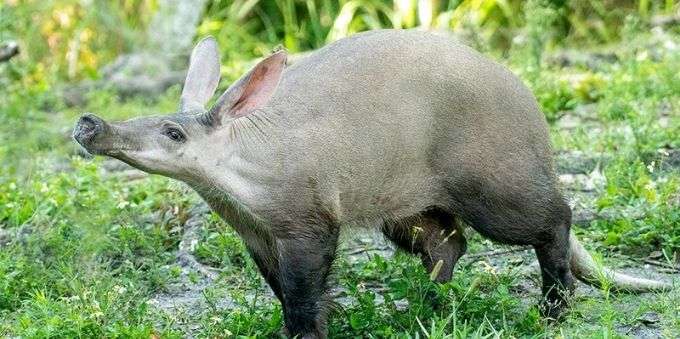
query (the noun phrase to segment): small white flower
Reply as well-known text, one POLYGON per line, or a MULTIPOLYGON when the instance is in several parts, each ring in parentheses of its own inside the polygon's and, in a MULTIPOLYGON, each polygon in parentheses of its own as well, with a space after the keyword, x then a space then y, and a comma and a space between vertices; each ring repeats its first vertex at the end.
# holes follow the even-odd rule
POLYGON ((79 299, 81 298, 77 295, 72 295, 74 296, 66 297, 62 297, 62 299, 68 303, 81 300, 79 299))
POLYGON ((159 303, 159 301, 155 299, 150 299, 145 302, 148 305, 158 305, 159 303))
POLYGON ((649 191, 652 191, 656 189, 656 183, 653 181, 651 181, 645 185, 645 189, 649 191))
POLYGON ((648 59, 649 55, 647 51, 646 50, 637 54, 636 59, 638 61, 644 61, 648 59))

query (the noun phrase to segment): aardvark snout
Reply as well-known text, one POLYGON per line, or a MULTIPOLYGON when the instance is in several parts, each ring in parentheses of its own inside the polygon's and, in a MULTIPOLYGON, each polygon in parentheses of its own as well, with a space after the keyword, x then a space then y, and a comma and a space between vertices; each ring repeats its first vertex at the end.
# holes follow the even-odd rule
POLYGON ((89 113, 85 113, 79 120, 73 132, 73 136, 82 146, 86 146, 100 133, 104 130, 105 122, 101 118, 89 113))

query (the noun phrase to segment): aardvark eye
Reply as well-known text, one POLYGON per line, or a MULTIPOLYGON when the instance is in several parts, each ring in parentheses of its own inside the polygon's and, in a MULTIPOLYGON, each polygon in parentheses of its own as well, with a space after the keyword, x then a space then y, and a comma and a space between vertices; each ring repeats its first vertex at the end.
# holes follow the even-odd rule
POLYGON ((184 141, 185 137, 182 132, 177 129, 173 128, 170 128, 165 131, 165 135, 175 142, 180 142, 184 141))

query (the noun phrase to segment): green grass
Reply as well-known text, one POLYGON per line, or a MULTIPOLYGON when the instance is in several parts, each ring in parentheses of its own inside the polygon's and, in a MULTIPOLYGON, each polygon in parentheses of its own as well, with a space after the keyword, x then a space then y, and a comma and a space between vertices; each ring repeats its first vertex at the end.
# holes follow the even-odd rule
MULTIPOLYGON (((39 338, 74 337, 167 338, 182 337, 189 323, 197 337, 265 337, 277 335, 282 323, 280 305, 271 301, 255 266, 237 235, 215 215, 206 215, 194 253, 201 262, 219 269, 220 278, 201 294, 207 307, 203 313, 167 313, 158 309, 153 299, 182 279, 175 255, 189 211, 200 199, 184 185, 156 176, 130 182, 101 170, 103 159, 86 160, 80 157, 69 135, 77 116, 87 110, 112 119, 174 111, 179 93, 178 87, 153 100, 140 98, 123 102, 107 91, 90 92, 87 107, 66 108, 56 94, 62 78, 29 59, 24 59, 0 66, 0 276, 0 336, 39 338), (233 307, 222 308, 220 300, 233 300, 233 307)), ((576 230, 589 247, 601 253, 606 264, 642 266, 642 258, 657 250, 676 265, 680 246, 680 170, 663 167, 659 150, 680 148, 680 58, 677 51, 651 55, 644 46, 652 37, 632 24, 626 27, 626 43, 608 45, 620 59, 593 70, 579 66, 560 68, 546 61, 550 53, 535 46, 550 40, 541 34, 559 19, 531 21, 530 43, 505 50, 490 48, 488 54, 502 58, 534 91, 550 123, 556 150, 609 155, 598 167, 604 182, 588 199, 599 212, 609 215, 576 230), (572 129, 559 127, 565 110, 584 108, 579 125, 572 129), (570 75, 581 74, 575 82, 570 75)), ((357 263, 342 257, 336 262, 334 278, 350 305, 332 311, 329 334, 339 338, 380 337, 415 338, 575 337, 606 338, 635 335, 651 311, 659 316, 657 335, 680 337, 680 294, 676 291, 666 294, 620 295, 581 288, 564 320, 557 324, 544 321, 537 312, 539 275, 525 272, 531 257, 511 255, 506 259, 461 259, 452 282, 440 286, 431 282, 417 259, 399 252, 391 260, 375 255, 357 263)), ((224 52, 245 59, 270 47, 271 42, 299 31, 290 27, 306 25, 299 49, 323 45, 330 29, 329 23, 303 21, 304 15, 286 14, 289 26, 273 23, 272 29, 250 28, 268 37, 256 42, 251 36, 236 37, 224 52)), ((489 242, 473 234, 469 252, 473 253, 493 247, 489 242)), ((217 11, 222 7, 210 7, 207 17, 218 21, 236 14, 217 11)), ((239 58, 229 59, 226 72, 244 68, 239 58)), ((312 11, 311 2, 295 2, 294 11, 312 11)), ((639 2, 641 12, 661 5, 656 2, 639 2)), ((338 14, 339 8, 319 6, 315 10, 338 14)), ((202 29, 210 32, 218 27, 205 21, 202 29)), ((225 37, 230 27, 217 35, 225 37)))

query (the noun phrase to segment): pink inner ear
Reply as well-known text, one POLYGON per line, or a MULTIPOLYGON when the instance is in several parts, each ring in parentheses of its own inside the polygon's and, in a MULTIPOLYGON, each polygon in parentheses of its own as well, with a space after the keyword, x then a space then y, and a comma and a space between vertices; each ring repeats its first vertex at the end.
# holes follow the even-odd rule
POLYGON ((244 116, 256 109, 265 105, 274 93, 278 84, 282 72, 285 64, 286 57, 285 53, 276 53, 260 63, 253 70, 248 79, 244 89, 243 89, 239 98, 230 109, 229 114, 234 117, 239 117, 244 116))

